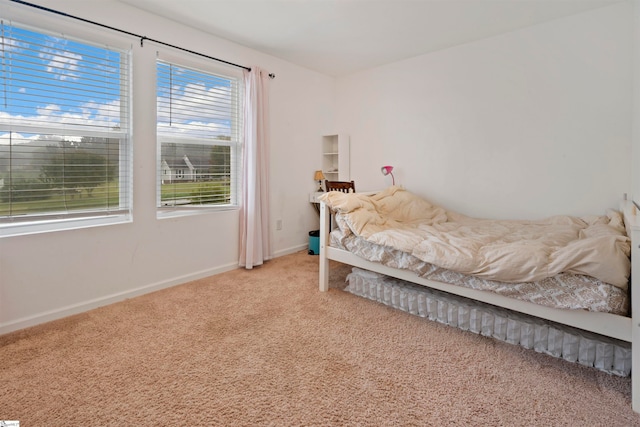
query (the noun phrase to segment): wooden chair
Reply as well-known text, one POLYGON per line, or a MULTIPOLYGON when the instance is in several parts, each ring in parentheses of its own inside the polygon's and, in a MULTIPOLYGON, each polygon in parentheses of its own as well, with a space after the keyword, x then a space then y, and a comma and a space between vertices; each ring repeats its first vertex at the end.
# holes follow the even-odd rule
MULTIPOLYGON (((345 193, 355 193, 355 185, 354 181, 333 181, 325 180, 325 192, 335 191, 339 191, 345 193)), ((333 224, 333 216, 334 215, 330 214, 329 225, 329 231, 331 231, 333 224)))
POLYGON ((338 191, 346 193, 356 192, 355 187, 354 181, 333 181, 325 180, 325 192, 334 191, 338 191))

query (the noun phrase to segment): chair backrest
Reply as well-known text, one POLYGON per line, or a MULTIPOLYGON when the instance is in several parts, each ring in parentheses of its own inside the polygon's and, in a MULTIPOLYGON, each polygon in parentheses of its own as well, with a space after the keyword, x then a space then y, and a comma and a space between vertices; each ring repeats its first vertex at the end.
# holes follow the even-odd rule
POLYGON ((356 192, 355 187, 354 181, 333 181, 325 180, 325 184, 326 188, 325 189, 327 192, 332 191, 338 191, 346 193, 356 192))

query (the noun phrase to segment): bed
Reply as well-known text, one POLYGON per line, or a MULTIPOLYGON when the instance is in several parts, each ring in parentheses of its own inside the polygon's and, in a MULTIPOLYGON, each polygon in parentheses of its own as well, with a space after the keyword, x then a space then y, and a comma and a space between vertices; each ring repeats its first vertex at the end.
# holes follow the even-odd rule
MULTIPOLYGON (((630 350, 633 410, 640 413, 640 368, 640 349, 640 330, 640 294, 631 290, 640 278, 640 273, 633 275, 631 270, 640 271, 640 251, 635 250, 640 242, 640 216, 633 201, 623 201, 619 211, 611 211, 603 216, 579 218, 560 216, 538 221, 489 223, 445 210, 422 199, 399 187, 394 186, 379 192, 344 194, 327 193, 320 197, 320 259, 319 286, 321 291, 328 291, 330 259, 364 270, 475 301, 512 312, 551 322, 628 343, 630 350), (521 284, 537 283, 562 274, 585 278, 596 284, 598 297, 582 306, 573 302, 558 305, 544 302, 544 298, 515 296, 506 284, 521 284), (507 289, 506 293, 444 280, 447 275, 466 278, 474 282, 477 278, 507 289), (478 222, 493 233, 496 226, 501 238, 488 242, 472 233, 478 222), (383 249, 371 257, 357 251, 363 242, 383 249), (524 259, 513 250, 522 238, 530 250, 524 259), (460 249, 456 245, 470 230, 473 237, 471 246, 462 243, 460 249), (424 274, 434 266, 446 272, 438 274, 424 274), (595 240, 597 249, 585 244, 585 240, 595 240), (532 235, 521 235, 521 228, 534 231, 532 235), (576 241, 567 236, 576 233, 582 237, 576 241), (443 233, 453 231, 453 239, 443 233), (602 303, 613 301, 612 307, 602 303), (506 261, 507 268, 499 267, 506 261)), ((562 302, 564 298, 553 298, 562 302)))

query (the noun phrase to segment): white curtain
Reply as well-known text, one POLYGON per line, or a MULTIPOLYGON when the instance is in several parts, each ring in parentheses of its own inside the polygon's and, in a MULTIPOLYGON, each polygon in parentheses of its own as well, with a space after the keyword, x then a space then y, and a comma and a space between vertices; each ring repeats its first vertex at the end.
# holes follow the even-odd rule
POLYGON ((244 71, 245 92, 244 129, 245 142, 243 160, 243 180, 242 199, 240 213, 240 244, 239 265, 248 269, 262 264, 266 260, 271 259, 271 247, 269 235, 269 157, 269 103, 268 94, 269 78, 268 73, 253 66, 250 71, 244 71))

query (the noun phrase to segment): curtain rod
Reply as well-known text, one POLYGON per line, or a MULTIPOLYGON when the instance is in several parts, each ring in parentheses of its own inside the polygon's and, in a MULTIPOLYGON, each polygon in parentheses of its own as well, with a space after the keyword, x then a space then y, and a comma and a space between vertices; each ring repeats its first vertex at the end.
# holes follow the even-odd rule
MULTIPOLYGON (((16 3, 59 15, 77 20, 94 25, 98 26, 129 35, 140 39, 141 48, 145 40, 165 46, 186 52, 229 65, 251 71, 251 68, 217 58, 204 54, 174 45, 124 30, 103 24, 56 10, 21 0, 9 0, 16 3)), ((271 73, 268 75, 271 79, 275 78, 275 74, 271 73)))

